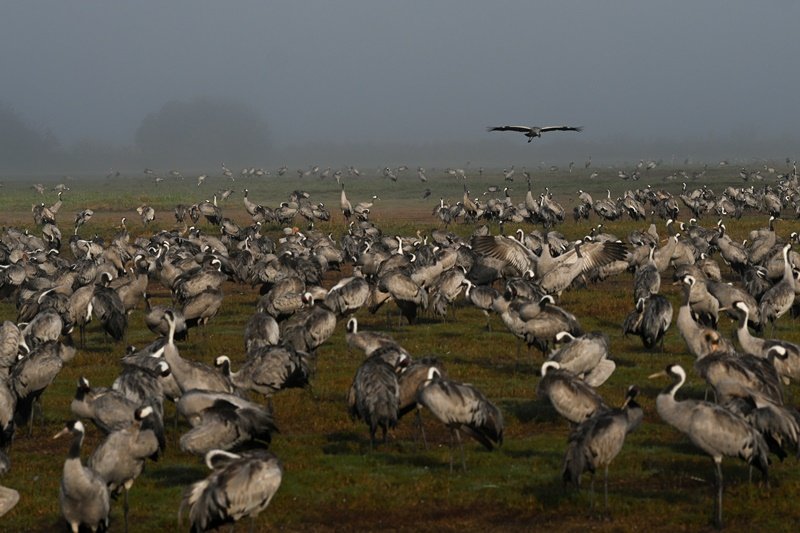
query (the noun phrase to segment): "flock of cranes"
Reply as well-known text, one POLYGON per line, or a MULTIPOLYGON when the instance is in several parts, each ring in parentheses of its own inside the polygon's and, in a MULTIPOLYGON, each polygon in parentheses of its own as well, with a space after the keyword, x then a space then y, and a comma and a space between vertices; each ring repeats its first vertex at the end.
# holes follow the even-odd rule
MULTIPOLYGON (((783 385, 800 377, 800 347, 777 336, 795 302, 800 258, 791 248, 797 237, 774 222, 800 197, 796 174, 759 189, 729 189, 718 195, 706 187, 676 197, 658 188, 637 189, 606 205, 580 190, 578 201, 605 222, 626 215, 639 222, 648 217, 664 220, 624 236, 611 235, 601 226, 590 227, 583 238, 571 240, 552 228, 565 216, 547 189, 536 201, 530 187, 524 203, 514 204, 506 187, 499 211, 483 208, 464 182, 463 221, 472 225, 466 238, 449 231, 459 215, 443 223, 444 229, 407 236, 385 233, 368 215, 381 206, 377 197, 352 205, 340 180, 340 213, 333 213, 299 189, 274 209, 252 201, 246 188, 241 201, 250 220, 239 226, 218 199, 175 207, 176 230, 148 231, 156 213, 140 205, 144 233, 134 239, 124 221, 110 240, 79 237, 80 228, 91 223, 91 209, 81 210, 67 246, 53 236, 60 206, 33 206, 35 230, 5 229, 0 239, 0 295, 17 305, 18 316, 0 326, 0 448, 30 437, 40 397, 87 344, 85 331, 97 322, 110 343, 126 339, 129 313, 143 313, 154 342, 121 355, 117 380, 98 386, 81 377, 70 407, 74 417, 59 435, 71 435, 72 443, 64 465, 60 498, 63 517, 71 529, 107 527, 112 495, 122 494, 127 528, 127 495, 135 480, 165 447, 164 401, 171 401, 190 427, 177 440, 182 453, 204 458, 211 474, 187 488, 182 504, 194 530, 205 530, 261 513, 280 488, 283 465, 267 448, 277 433, 274 397, 289 388, 309 386, 319 351, 340 327, 350 347, 364 352, 341 410, 366 424, 372 449, 383 444, 404 415, 414 412, 425 442, 425 412, 445 426, 451 434, 450 470, 459 447, 462 469, 467 470, 462 433, 491 450, 503 443, 506 422, 501 408, 478 387, 459 380, 459 368, 436 359, 416 357, 389 335, 360 330, 354 313, 376 312, 385 305, 394 306, 413 329, 422 316, 454 321, 457 306, 473 306, 499 321, 520 342, 544 354, 536 395, 571 423, 561 475, 577 486, 583 473, 604 469, 604 505, 608 507, 608 467, 623 449, 626 435, 641 425, 645 410, 637 403, 638 387, 630 383, 622 407, 612 408, 601 392, 616 369, 611 340, 601 332, 586 332, 579 318, 560 303, 565 290, 594 291, 593 282, 608 279, 631 280, 630 313, 621 328, 640 337, 647 350, 660 346, 673 321, 696 363, 695 370, 715 393, 716 402, 675 399, 688 374, 672 362, 664 373, 674 380, 656 399, 656 412, 714 460, 716 481, 714 523, 722 525, 722 457, 738 456, 767 474, 770 455, 797 455, 800 415, 786 400, 783 385), (179 343, 191 329, 210 330, 231 286, 243 291, 254 286, 252 315, 242 325, 243 357, 221 353, 210 365, 181 353, 179 343), (749 235, 745 245, 731 239, 723 220, 752 211, 770 213, 770 223, 749 235), (522 228, 512 235, 492 234, 488 222, 537 222, 543 229, 522 228), (105 437, 86 462, 80 457, 88 422, 105 437), (676 317, 663 291, 670 274, 684 295, 676 317), (719 223, 675 222, 684 207, 696 215, 720 214, 719 223), (718 329, 721 312, 737 320, 736 339, 729 339, 718 329), (313 227, 335 217, 343 231, 337 240, 313 227), (166 290, 170 303, 151 305, 152 291, 166 290), (310 228, 286 227, 299 215, 307 219, 310 228), (520 221, 503 213, 529 211, 520 221), (532 209, 553 214, 533 218, 532 209), (19 429, 28 423, 28 437, 19 429)), ((10 509, 20 496, 0 494, 0 511, 10 509)), ((6 471, 14 449, 0 461, 6 471)))

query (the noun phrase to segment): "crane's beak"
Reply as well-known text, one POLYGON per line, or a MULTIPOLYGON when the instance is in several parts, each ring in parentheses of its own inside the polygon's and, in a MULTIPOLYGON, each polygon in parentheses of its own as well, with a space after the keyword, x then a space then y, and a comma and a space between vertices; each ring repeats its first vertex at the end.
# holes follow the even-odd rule
POLYGON ((65 427, 55 435, 53 436, 53 440, 57 439, 70 432, 70 429, 67 427, 65 427))
POLYGON ((662 371, 655 373, 648 376, 648 379, 653 379, 661 377, 665 377, 667 376, 667 372, 665 371, 662 371))

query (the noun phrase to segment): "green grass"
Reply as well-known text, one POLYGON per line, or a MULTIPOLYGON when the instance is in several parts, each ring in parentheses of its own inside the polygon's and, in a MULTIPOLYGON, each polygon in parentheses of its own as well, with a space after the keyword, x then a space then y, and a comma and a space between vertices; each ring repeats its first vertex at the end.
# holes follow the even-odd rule
MULTIPOLYGON (((278 494, 257 522, 259 530, 314 531, 365 530, 511 530, 693 531, 709 529, 712 500, 713 463, 655 414, 654 398, 665 383, 647 381, 646 376, 675 361, 690 369, 693 361, 674 327, 667 334, 664 353, 644 351, 638 338, 622 338, 621 322, 632 306, 631 274, 564 294, 560 304, 578 316, 586 330, 601 330, 609 335, 617 371, 599 390, 611 405, 621 403, 627 384, 639 384, 646 418, 610 468, 610 521, 588 511, 588 494, 563 488, 559 477, 569 429, 567 423, 536 398, 537 373, 543 359, 540 353, 521 348, 495 315, 491 332, 485 330, 484 314, 461 303, 446 322, 424 316, 415 326, 397 326, 396 308, 389 304, 372 316, 364 309, 357 314, 362 329, 388 331, 416 357, 434 355, 444 362, 451 377, 474 384, 501 407, 506 421, 505 443, 490 453, 471 440, 465 443, 467 471, 449 472, 449 434, 431 417, 423 414, 430 450, 419 446, 411 418, 401 420, 387 443, 370 452, 367 426, 349 419, 345 403, 346 391, 363 356, 346 348, 343 323, 320 350, 312 391, 287 390, 275 397, 275 417, 280 430, 270 448, 284 461, 285 476, 278 494)), ((89 328, 88 349, 80 351, 43 395, 45 423, 34 427, 32 438, 21 427, 11 452, 12 470, 1 482, 20 491, 20 504, 1 520, 3 531, 52 531, 61 524, 57 496, 67 441, 49 439, 70 416, 69 407, 78 377, 85 376, 96 386, 108 386, 116 376, 124 346, 107 343, 95 324, 89 328)), ((149 180, 128 181, 75 177, 58 218, 66 235, 75 212, 89 206, 97 212, 80 234, 111 236, 120 216, 128 216, 132 233, 143 233, 134 209, 144 201, 157 208, 156 228, 173 228, 172 206, 209 198, 215 190, 230 186, 238 192, 223 205, 224 214, 245 225, 248 219, 241 206, 241 188, 249 187, 251 200, 274 206, 300 187, 331 209, 334 221, 317 227, 340 236, 344 228, 338 208, 339 186, 333 181, 266 178, 231 181, 211 178, 199 189, 192 179, 155 185, 149 180)), ((747 483, 748 467, 736 459, 725 459, 725 520, 729 530, 793 531, 800 520, 800 476, 796 458, 773 464, 770 488, 747 483)), ((411 173, 397 182, 365 178, 346 180, 347 194, 353 202, 380 195, 372 216, 387 233, 409 235, 438 227, 430 211, 440 196, 452 202, 462 198, 462 183, 429 170, 430 183, 420 184, 411 173), (418 198, 425 187, 432 188, 431 199, 418 198)), ((130 492, 132 531, 175 530, 182 490, 207 473, 201 459, 181 453, 176 442, 187 427, 182 421, 176 433, 169 425, 167 451, 158 463, 150 463, 130 492)), ((193 331, 188 342, 178 344, 183 356, 209 362, 225 352, 236 362, 243 358, 242 330, 259 296, 256 288, 226 284, 223 308, 204 333, 193 331)), ((549 186, 568 209, 579 187, 597 195, 637 184, 621 182, 610 169, 593 181, 566 174, 534 173, 534 191, 549 186)), ((0 224, 32 228, 31 203, 55 201, 55 192, 42 198, 24 181, 5 179, 0 224)), ((137 310, 132 315, 127 344, 142 345, 153 339, 137 310)), ((728 223, 729 231, 739 238, 766 220, 760 215, 728 223)), ((733 182, 733 171, 713 169, 704 181, 716 189, 733 182)), ((490 184, 503 184, 500 173, 487 172, 483 181, 469 180, 473 196, 490 184)), ((605 225, 620 237, 650 224, 624 221, 605 225)), ((704 384, 689 370, 689 383, 680 394, 702 398, 704 384)), ((787 317, 780 320, 780 337, 800 342, 795 323, 787 317)), ((590 225, 568 222, 558 229, 572 238, 585 234, 590 225)), ((91 425, 82 451, 85 459, 102 436, 91 425)), ((0 319, 15 319, 17 313, 10 302, 1 302, 0 319)), ((665 280, 661 290, 678 306, 678 290, 665 280)), ((112 507, 112 530, 122 526, 121 503, 112 507)), ((667 170, 650 181, 678 192, 680 183, 661 181, 667 170)), ((525 184, 515 181, 514 201, 522 201, 525 184)), ((783 236, 798 228, 795 221, 777 226, 783 236)), ((458 224, 450 229, 467 236, 472 228, 458 224)), ((156 296, 166 303, 167 292, 153 284, 156 296)), ((734 327, 723 319, 721 329, 729 335, 734 327)), ((267 228, 269 236, 278 237, 278 226, 267 228)), ((335 282, 335 275, 327 276, 326 286, 335 282)))

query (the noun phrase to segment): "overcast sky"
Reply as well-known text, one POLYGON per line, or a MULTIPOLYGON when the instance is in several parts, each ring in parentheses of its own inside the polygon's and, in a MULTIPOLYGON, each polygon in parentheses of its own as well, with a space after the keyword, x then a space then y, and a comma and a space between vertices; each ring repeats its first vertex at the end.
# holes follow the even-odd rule
POLYGON ((250 104, 267 118, 275 146, 327 141, 427 143, 445 141, 476 141, 511 133, 486 133, 485 126, 510 123, 583 125, 583 140, 618 138, 652 139, 789 136, 796 126, 799 108, 798 27, 800 3, 793 1, 528 1, 275 1, 133 1, 6 1, 0 9, 0 99, 37 127, 50 129, 64 144, 87 138, 129 145, 142 118, 171 100, 188 100, 200 96, 222 97, 250 104))

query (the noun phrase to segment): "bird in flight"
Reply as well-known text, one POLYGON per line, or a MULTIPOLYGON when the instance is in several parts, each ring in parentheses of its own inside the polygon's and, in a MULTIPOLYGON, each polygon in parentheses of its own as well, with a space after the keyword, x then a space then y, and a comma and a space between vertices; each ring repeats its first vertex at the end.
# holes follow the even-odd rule
POLYGON ((532 127, 524 126, 499 126, 495 127, 487 127, 487 131, 512 131, 524 133, 527 138, 528 136, 528 144, 536 137, 541 137, 541 133, 552 131, 574 131, 578 132, 582 131, 583 127, 561 126, 532 127))

